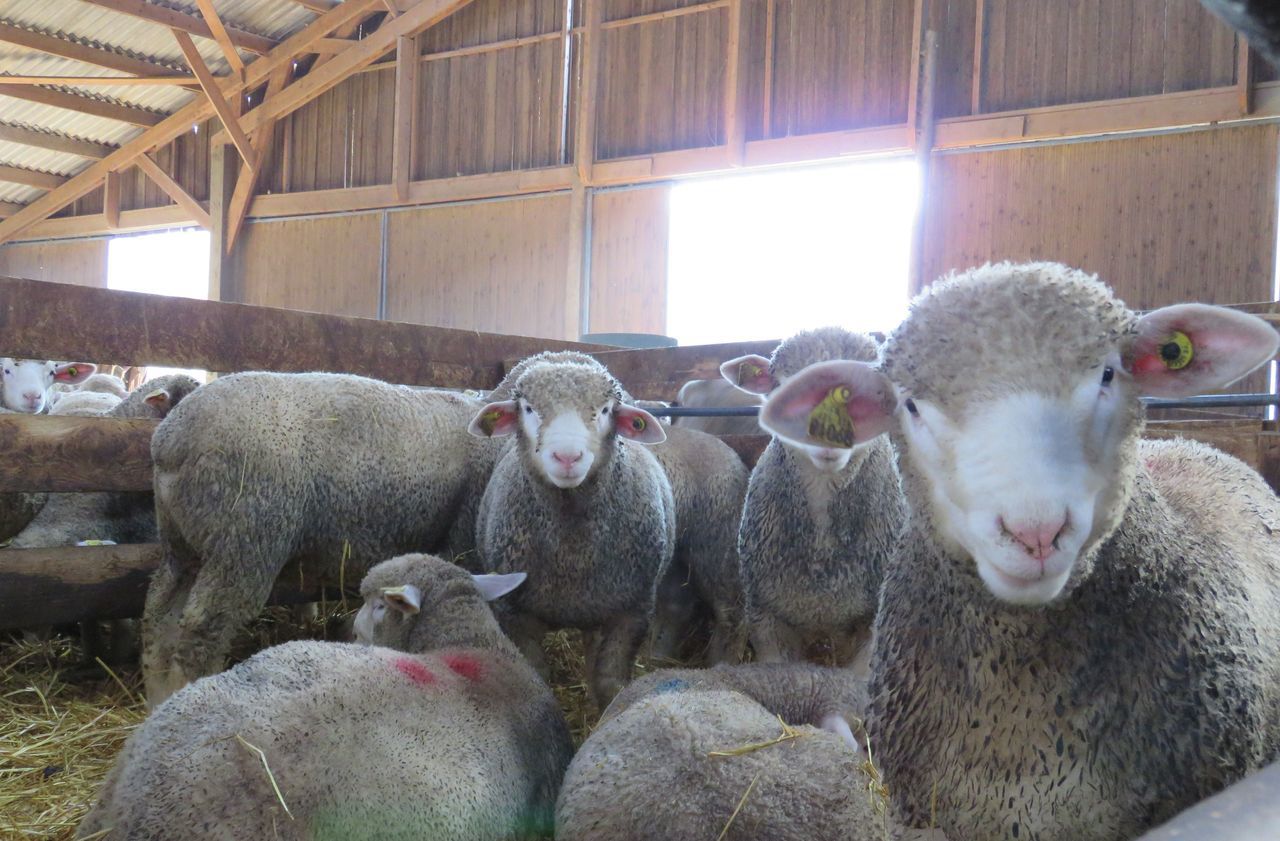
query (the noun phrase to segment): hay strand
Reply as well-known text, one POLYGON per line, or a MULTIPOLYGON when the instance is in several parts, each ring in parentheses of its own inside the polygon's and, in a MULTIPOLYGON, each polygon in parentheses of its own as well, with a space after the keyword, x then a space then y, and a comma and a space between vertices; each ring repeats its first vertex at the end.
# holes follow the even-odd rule
POLYGON ((727 757, 738 756, 775 746, 807 735, 806 733, 790 726, 778 715, 778 720, 781 727, 781 733, 773 739, 762 742, 753 743, 734 748, 709 752, 707 755, 711 757, 727 757))
POLYGON ((295 820, 292 813, 284 799, 275 776, 271 769, 265 754, 260 748, 244 739, 240 734, 236 733, 234 737, 240 744, 258 756, 264 769, 276 797, 290 820, 295 820))
POLYGON ((760 778, 762 771, 757 771, 736 806, 726 823, 717 837, 716 841, 723 841, 731 826, 745 804, 750 794, 760 778))

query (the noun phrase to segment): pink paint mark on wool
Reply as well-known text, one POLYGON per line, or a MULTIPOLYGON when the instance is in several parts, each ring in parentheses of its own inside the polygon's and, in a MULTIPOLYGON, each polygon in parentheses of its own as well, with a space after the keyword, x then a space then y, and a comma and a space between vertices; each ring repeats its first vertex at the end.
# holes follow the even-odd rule
POLYGON ((480 681, 484 675, 484 665, 476 658, 468 655, 456 654, 450 654, 443 657, 446 666, 452 671, 467 680, 473 682, 480 681))
POLYGON ((422 687, 426 687, 435 684, 437 679, 434 673, 419 661, 406 657, 399 657, 394 662, 395 668, 415 684, 422 687))

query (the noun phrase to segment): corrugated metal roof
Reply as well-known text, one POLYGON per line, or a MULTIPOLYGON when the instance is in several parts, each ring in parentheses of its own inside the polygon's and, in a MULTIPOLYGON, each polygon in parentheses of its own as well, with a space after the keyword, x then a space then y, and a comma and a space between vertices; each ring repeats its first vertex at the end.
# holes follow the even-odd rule
MULTIPOLYGON (((184 58, 168 27, 78 0, 0 0, 0 21, 161 65, 160 73, 187 74, 184 58)), ((118 146, 145 130, 131 124, 0 95, 0 122, 44 129, 77 138, 118 146)), ((291 0, 215 0, 216 7, 225 25, 280 41, 307 25, 317 15, 291 0)), ((47 76, 120 76, 120 72, 0 42, 0 75, 47 76)), ((79 86, 62 90, 162 113, 173 113, 199 94, 177 86, 112 86, 79 86)), ((92 164, 92 159, 0 140, 0 164, 72 175, 92 164)), ((198 50, 215 75, 227 74, 230 65, 213 39, 194 37, 198 50)), ((43 193, 36 188, 0 182, 0 201, 27 202, 43 193)), ((196 0, 150 0, 153 4, 200 17, 196 0)), ((247 63, 257 56, 241 50, 241 57, 247 63)))

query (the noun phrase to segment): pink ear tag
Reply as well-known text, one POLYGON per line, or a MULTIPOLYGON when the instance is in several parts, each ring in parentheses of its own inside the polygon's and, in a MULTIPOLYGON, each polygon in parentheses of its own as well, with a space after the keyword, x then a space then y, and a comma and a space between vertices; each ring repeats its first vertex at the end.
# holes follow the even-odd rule
POLYGON ((851 388, 843 385, 837 385, 810 412, 808 420, 808 434, 819 442, 833 447, 852 448, 855 440, 855 428, 847 405, 852 396, 851 388))

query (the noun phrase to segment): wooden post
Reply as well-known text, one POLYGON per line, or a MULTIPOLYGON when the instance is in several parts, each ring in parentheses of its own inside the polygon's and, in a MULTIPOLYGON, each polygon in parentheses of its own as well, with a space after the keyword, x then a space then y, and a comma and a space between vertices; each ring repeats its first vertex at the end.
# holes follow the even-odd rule
POLYGON ((119 173, 113 171, 106 174, 104 184, 104 202, 103 211, 106 225, 110 230, 118 229, 120 225, 120 186, 119 173))
POLYGON ((224 300, 224 294, 234 298, 234 283, 231 277, 231 257, 227 248, 228 223, 233 191, 237 180, 235 171, 236 153, 229 154, 227 144, 215 144, 211 146, 209 204, 211 224, 208 300, 219 301, 224 300))
POLYGON ((776 0, 766 0, 766 18, 764 70, 762 97, 762 129, 761 138, 772 138, 773 71, 776 42, 775 26, 776 10, 776 0))
POLYGON ((576 340, 589 329, 590 285, 587 251, 589 247, 590 207, 590 189, 579 181, 573 188, 571 195, 567 251, 568 262, 564 297, 565 301, 565 316, 564 339, 576 340))
POLYGON ((913 22, 910 72, 909 77, 908 100, 906 119, 909 133, 915 136, 919 109, 920 80, 924 59, 922 49, 922 40, 925 28, 925 0, 915 0, 913 8, 913 22))
POLYGON ((595 157, 597 84, 600 64, 600 29, 603 12, 603 0, 584 0, 585 27, 581 36, 582 42, 580 80, 578 88, 578 106, 575 133, 575 164, 579 180, 588 187, 592 180, 592 170, 595 157))
POLYGON ((1255 65, 1251 48, 1243 36, 1237 34, 1237 87, 1239 94, 1240 111, 1242 115, 1252 114, 1254 110, 1255 65))
POLYGON ((412 150, 414 139, 414 121, 416 110, 416 97, 418 62, 418 39, 413 36, 400 36, 397 40, 397 50, 395 76, 393 131, 392 175, 397 201, 407 200, 412 167, 412 150))
POLYGON ((973 59, 973 71, 971 87, 971 114, 976 115, 982 113, 984 93, 984 82, 986 39, 985 0, 976 0, 975 37, 973 59))
POLYGON ((916 157, 920 182, 918 194, 918 204, 911 246, 909 276, 909 294, 914 295, 924 287, 924 238, 927 215, 927 189, 935 130, 934 98, 936 82, 937 36, 931 29, 924 37, 924 55, 923 80, 920 102, 919 130, 916 139, 916 157))
POLYGON ((746 134, 746 79, 745 41, 742 37, 742 0, 730 0, 727 10, 726 68, 724 80, 724 100, 723 115, 729 163, 733 166, 741 166, 745 154, 746 134))

